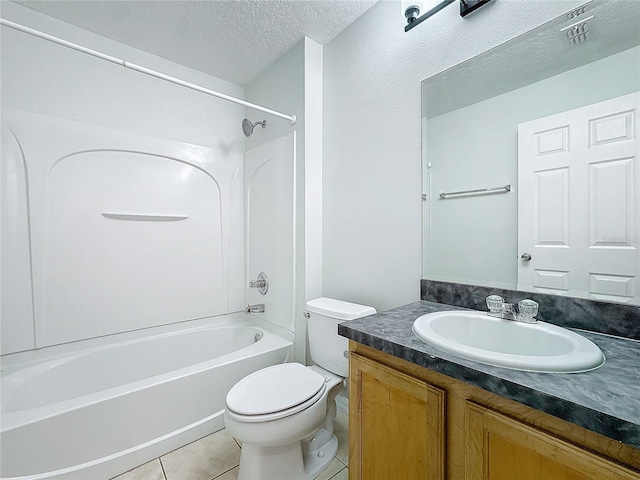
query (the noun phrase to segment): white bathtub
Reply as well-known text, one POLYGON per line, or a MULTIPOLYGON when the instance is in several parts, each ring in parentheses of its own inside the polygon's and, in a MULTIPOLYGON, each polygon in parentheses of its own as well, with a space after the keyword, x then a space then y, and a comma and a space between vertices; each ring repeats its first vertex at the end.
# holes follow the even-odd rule
POLYGON ((222 317, 88 341, 2 357, 0 427, 1 475, 3 479, 107 479, 224 427, 223 418, 226 393, 239 379, 260 368, 286 361, 291 351, 292 342, 272 332, 256 319, 242 314, 230 314, 222 317))

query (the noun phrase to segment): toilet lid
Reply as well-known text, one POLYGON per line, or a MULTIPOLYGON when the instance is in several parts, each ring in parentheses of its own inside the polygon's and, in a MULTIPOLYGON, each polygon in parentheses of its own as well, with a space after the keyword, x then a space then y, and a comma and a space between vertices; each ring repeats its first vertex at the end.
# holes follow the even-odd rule
POLYGON ((298 363, 288 363, 268 367, 249 375, 238 382, 229 392, 226 399, 227 407, 238 414, 247 415, 263 415, 289 409, 308 400, 319 392, 324 387, 324 377, 304 366, 298 363))

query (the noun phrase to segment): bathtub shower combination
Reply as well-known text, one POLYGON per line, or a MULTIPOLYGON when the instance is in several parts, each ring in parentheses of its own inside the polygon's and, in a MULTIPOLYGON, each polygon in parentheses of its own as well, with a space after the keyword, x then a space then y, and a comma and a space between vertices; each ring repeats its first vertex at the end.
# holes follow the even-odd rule
POLYGON ((226 393, 239 380, 253 371, 290 360, 293 337, 293 134, 244 153, 186 144, 2 107, 2 360, 0 434, 2 458, 0 476, 4 479, 109 478, 224 427, 223 420, 226 393), (247 301, 257 303, 256 292, 247 292, 246 279, 267 270, 275 288, 258 302, 267 304, 264 316, 242 314, 247 301), (289 230, 291 243, 280 241, 289 230), (265 251, 265 242, 278 247, 265 251), (278 242, 267 237, 278 233, 278 242), (12 282, 4 281, 8 271, 12 282), (262 241, 251 240, 256 233, 262 241))

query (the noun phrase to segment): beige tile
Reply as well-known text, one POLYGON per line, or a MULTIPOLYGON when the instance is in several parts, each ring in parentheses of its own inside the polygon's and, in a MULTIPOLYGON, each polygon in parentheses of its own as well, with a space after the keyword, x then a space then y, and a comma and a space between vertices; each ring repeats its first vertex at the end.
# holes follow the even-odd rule
POLYGON ((215 480, 237 480, 238 473, 239 469, 239 467, 238 467, 233 468, 233 469, 218 477, 215 477, 215 480))
POLYGON ((338 473, 329 480, 348 480, 349 474, 348 468, 344 468, 338 473))
POLYGON ((327 469, 320 474, 319 476, 315 477, 315 480, 328 480, 332 478, 339 472, 345 468, 344 464, 340 461, 338 459, 334 459, 327 469))
POLYGON ((338 448, 337 457, 343 464, 348 466, 349 449, 348 424, 348 415, 340 409, 337 413, 334 428, 334 432, 338 440, 338 448))
POLYGON ((158 459, 152 461, 142 465, 119 476, 114 478, 113 480, 165 480, 161 465, 158 459))
POLYGON ((239 464, 240 448, 226 430, 222 430, 161 457, 161 460, 167 480, 209 480, 226 472, 239 464))

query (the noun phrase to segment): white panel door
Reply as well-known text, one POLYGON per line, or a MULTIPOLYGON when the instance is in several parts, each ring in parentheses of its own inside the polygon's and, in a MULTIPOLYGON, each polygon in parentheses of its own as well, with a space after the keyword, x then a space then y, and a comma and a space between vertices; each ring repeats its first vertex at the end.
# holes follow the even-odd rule
POLYGON ((639 92, 518 125, 518 155, 519 169, 518 246, 520 255, 531 255, 530 261, 519 258, 518 289, 640 304, 640 190, 638 124, 639 92))

